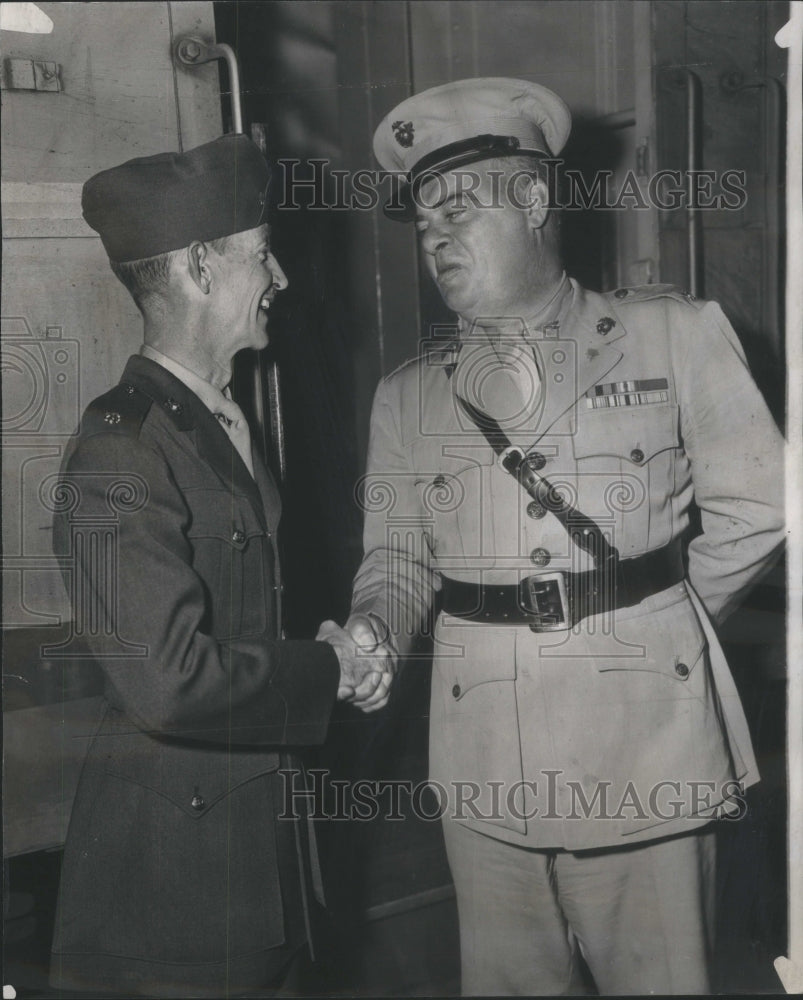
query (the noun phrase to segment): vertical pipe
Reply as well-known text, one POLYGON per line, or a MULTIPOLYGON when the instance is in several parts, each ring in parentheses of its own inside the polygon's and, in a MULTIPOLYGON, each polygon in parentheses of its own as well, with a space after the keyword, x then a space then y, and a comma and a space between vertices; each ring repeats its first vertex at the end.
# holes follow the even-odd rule
MULTIPOLYGON (((277 361, 268 359, 262 351, 256 353, 252 376, 253 380, 253 408, 263 457, 282 484, 286 478, 286 463, 285 440, 279 368, 277 361), (265 399, 266 392, 268 405, 266 414, 265 399)), ((251 137, 267 159, 267 144, 266 125, 262 123, 251 123, 251 137)))
POLYGON ((233 50, 227 43, 219 43, 209 51, 219 50, 228 67, 231 98, 233 128, 234 134, 241 134, 243 130, 243 125, 241 105, 241 95, 237 60, 233 50))
POLYGON ((272 361, 268 364, 266 381, 271 422, 273 456, 275 470, 282 484, 286 478, 286 454, 279 367, 276 362, 272 361))
POLYGON ((702 134, 701 123, 702 101, 702 86, 699 78, 693 71, 687 71, 686 79, 687 131, 687 185, 688 195, 687 218, 688 262, 688 292, 697 297, 704 295, 704 266, 703 261, 702 218, 697 201, 698 190, 694 180, 695 174, 702 168, 702 134))

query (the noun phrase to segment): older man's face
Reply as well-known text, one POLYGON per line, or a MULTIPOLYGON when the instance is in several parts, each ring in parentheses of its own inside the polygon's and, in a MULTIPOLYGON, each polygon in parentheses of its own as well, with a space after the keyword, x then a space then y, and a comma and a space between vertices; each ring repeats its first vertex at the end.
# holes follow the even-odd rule
POLYGON ((418 192, 416 224, 427 267, 448 307, 468 321, 485 318, 526 318, 531 308, 534 275, 539 265, 526 212, 507 198, 505 181, 490 175, 481 162, 426 181, 418 192), (470 181, 472 171, 478 183, 470 181))
POLYGON ((232 355, 243 348, 262 349, 268 344, 268 313, 275 295, 287 285, 287 280, 278 262, 271 252, 269 231, 266 225, 231 236, 224 254, 214 254, 215 280, 213 286, 215 296, 214 303, 221 338, 225 338, 232 355))

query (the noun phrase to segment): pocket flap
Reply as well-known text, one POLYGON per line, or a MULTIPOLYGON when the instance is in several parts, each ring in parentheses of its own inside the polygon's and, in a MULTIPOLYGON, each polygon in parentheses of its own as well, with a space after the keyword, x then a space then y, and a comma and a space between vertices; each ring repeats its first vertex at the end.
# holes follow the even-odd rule
POLYGON ((616 622, 615 633, 618 639, 631 647, 629 656, 598 656, 594 661, 599 672, 618 671, 644 671, 662 674, 680 683, 686 683, 703 660, 707 647, 706 636, 688 597, 664 609, 616 622))
POLYGON ((515 629, 508 627, 493 628, 486 625, 479 625, 444 613, 440 616, 436 639, 436 660, 441 675, 449 686, 454 700, 459 702, 471 690, 481 684, 503 681, 515 681, 517 676, 515 648, 515 629))
POLYGON ((677 447, 679 443, 678 423, 679 407, 672 405, 643 405, 586 411, 579 418, 573 445, 575 458, 588 458, 596 456, 608 455, 625 458, 634 465, 642 465, 661 451, 677 447))
POLYGON ((101 736, 104 770, 114 776, 141 786, 168 800, 189 816, 199 820, 237 789, 254 779, 277 770, 280 756, 274 752, 259 750, 232 750, 214 747, 208 744, 191 744, 147 735, 138 730, 127 733, 108 734, 101 736))
POLYGON ((265 531, 256 513, 247 501, 235 501, 231 494, 223 491, 199 490, 187 494, 192 515, 190 524, 187 530, 187 538, 215 538, 227 542, 237 549, 244 549, 252 537, 265 535, 265 531))

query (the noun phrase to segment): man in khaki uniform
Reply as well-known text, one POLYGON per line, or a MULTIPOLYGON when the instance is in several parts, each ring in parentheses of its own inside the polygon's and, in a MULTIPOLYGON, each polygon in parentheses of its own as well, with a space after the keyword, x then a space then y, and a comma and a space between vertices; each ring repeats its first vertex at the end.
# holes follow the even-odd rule
POLYGON ((557 994, 575 989, 579 948, 601 993, 698 993, 708 991, 714 866, 713 818, 743 814, 741 790, 758 779, 743 712, 711 622, 720 622, 773 561, 783 539, 782 440, 749 373, 740 344, 720 309, 669 286, 625 287, 604 295, 586 291, 562 271, 558 224, 541 159, 559 154, 570 129, 569 111, 555 94, 527 81, 488 79, 459 81, 412 97, 390 112, 376 131, 374 149, 383 168, 405 172, 407 183, 395 210, 416 222, 423 260, 459 324, 455 338, 426 342, 421 354, 382 381, 375 396, 365 488, 365 556, 355 581, 352 623, 389 631, 401 656, 428 620, 434 620, 435 651, 431 701, 430 778, 444 794, 444 833, 458 900, 464 994, 557 994), (702 533, 685 544, 692 499, 702 512, 702 533))

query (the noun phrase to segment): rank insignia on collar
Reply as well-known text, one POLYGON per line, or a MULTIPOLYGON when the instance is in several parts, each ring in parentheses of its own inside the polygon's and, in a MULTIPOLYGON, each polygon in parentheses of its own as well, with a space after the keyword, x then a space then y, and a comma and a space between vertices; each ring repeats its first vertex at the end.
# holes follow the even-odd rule
POLYGON ((413 145, 414 137, 414 126, 412 122, 405 122, 398 120, 391 125, 396 141, 403 147, 408 148, 413 145))

